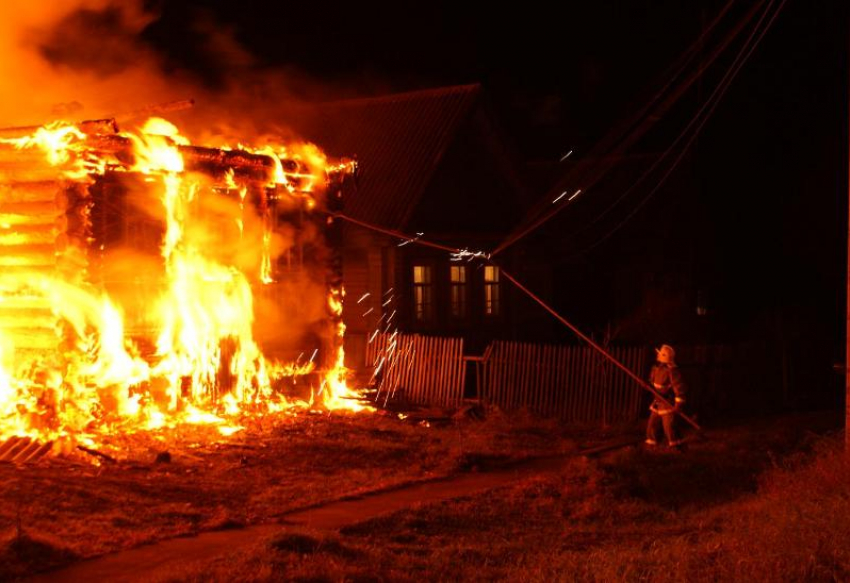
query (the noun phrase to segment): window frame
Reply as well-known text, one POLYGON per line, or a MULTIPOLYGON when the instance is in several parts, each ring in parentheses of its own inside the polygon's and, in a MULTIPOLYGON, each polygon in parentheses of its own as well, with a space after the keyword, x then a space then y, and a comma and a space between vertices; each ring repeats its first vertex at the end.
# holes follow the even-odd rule
POLYGON ((411 274, 412 306, 412 311, 413 319, 416 323, 427 324, 433 322, 435 310, 434 300, 435 292, 433 267, 430 263, 418 262, 414 262, 411 266, 410 276, 411 274), (417 269, 422 269, 423 281, 417 281, 417 269))
POLYGON ((499 318, 502 314, 502 300, 500 271, 499 267, 491 265, 485 265, 483 272, 483 313, 486 318, 499 318))
POLYGON ((469 287, 469 271, 466 265, 449 264, 449 312, 452 319, 459 320, 463 320, 467 318, 469 314, 469 303, 468 299, 469 287), (455 273, 460 274, 456 280, 455 273))

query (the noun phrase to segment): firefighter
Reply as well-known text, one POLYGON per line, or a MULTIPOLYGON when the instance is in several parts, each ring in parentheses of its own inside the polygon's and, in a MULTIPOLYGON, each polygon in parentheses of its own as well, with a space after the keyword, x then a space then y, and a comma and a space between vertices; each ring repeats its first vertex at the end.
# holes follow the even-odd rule
POLYGON ((685 389, 681 374, 675 362, 675 350, 670 346, 665 344, 656 350, 657 360, 650 373, 650 382, 659 394, 673 406, 667 404, 656 398, 650 407, 651 412, 647 426, 647 435, 646 444, 652 446, 657 445, 657 436, 659 422, 663 425, 668 447, 678 447, 683 442, 678 437, 675 426, 675 419, 685 401, 685 389))

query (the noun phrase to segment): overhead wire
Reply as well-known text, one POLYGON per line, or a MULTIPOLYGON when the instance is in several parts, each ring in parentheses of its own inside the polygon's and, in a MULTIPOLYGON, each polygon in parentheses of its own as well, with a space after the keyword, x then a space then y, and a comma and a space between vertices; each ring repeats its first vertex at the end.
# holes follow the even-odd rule
MULTIPOLYGON (((642 137, 705 72, 740 34, 758 13, 767 0, 761 0, 750 8, 716 45, 695 70, 674 87, 664 99, 660 99, 664 92, 661 92, 651 101, 657 103, 655 109, 647 108, 642 120, 636 121, 632 128, 612 149, 612 153, 606 162, 590 168, 589 177, 579 184, 572 185, 579 186, 581 190, 586 191, 600 181, 613 166, 619 156, 642 137)), ((564 185, 571 179, 570 173, 549 191, 542 204, 552 207, 539 218, 530 223, 525 223, 512 231, 492 252, 493 256, 497 255, 520 240, 532 233, 563 210, 567 205, 554 206, 546 205, 546 201, 551 199, 551 195, 564 189, 564 185)), ((720 12, 725 15, 729 4, 720 12)))
MULTIPOLYGON (((761 26, 776 0, 770 0, 768 6, 735 59, 720 82, 698 112, 657 161, 648 169, 617 199, 616 204, 627 196, 653 172, 657 169, 693 126, 693 131, 676 157, 647 195, 635 206, 627 216, 604 235, 588 246, 566 258, 570 260, 599 246, 621 229, 653 198, 682 160, 719 104, 735 77, 754 51, 777 17, 787 1, 782 0, 765 25, 761 26)), ((601 214, 606 215, 611 209, 613 205, 601 214)))

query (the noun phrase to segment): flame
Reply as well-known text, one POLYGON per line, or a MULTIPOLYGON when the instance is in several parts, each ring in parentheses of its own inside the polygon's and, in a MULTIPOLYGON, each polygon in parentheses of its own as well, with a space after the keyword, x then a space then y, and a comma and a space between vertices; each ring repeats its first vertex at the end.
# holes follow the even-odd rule
POLYGON ((361 396, 359 392, 351 389, 347 382, 351 372, 345 365, 345 356, 342 342, 345 332, 345 326, 342 320, 343 300, 345 293, 343 288, 332 289, 328 297, 328 306, 332 314, 337 318, 336 329, 336 335, 339 344, 336 352, 336 356, 333 366, 329 368, 324 380, 324 405, 329 409, 345 409, 357 412, 364 411, 374 411, 374 408, 361 402, 361 396))
MULTIPOLYGON (((46 126, 20 138, 0 138, 0 144, 43 152, 45 163, 56 169, 58 178, 89 184, 107 169, 143 175, 150 191, 156 193, 165 220, 160 251, 165 279, 146 315, 156 333, 149 339, 156 349, 146 357, 126 332, 122 303, 99 287, 85 284, 85 271, 71 277, 58 272, 27 273, 32 258, 21 258, 22 274, 0 274, 0 312, 8 306, 33 316, 26 323, 42 331, 36 356, 28 355, 28 348, 16 346, 18 321, 0 321, 0 438, 21 434, 47 439, 72 438, 95 446, 97 433, 161 429, 184 423, 214 425, 224 437, 243 430, 237 419, 245 414, 272 414, 316 405, 314 396, 322 395, 321 406, 328 410, 371 411, 347 383, 349 372, 344 365, 342 310, 343 288, 329 291, 328 312, 334 323, 334 357, 322 374, 322 384, 309 400, 289 400, 273 388, 276 378, 305 378, 316 370, 315 352, 307 363, 267 360, 253 336, 254 310, 252 279, 261 285, 273 283, 272 221, 264 217, 259 271, 251 273, 222 259, 200 236, 197 202, 210 191, 210 178, 188 171, 182 148, 191 144, 171 122, 153 117, 136 132, 116 135, 114 143, 129 143, 132 160, 98 149, 79 127, 63 123, 46 126)), ((267 146, 253 150, 241 147, 240 151, 268 156, 271 169, 267 189, 281 188, 308 211, 316 207, 329 164, 322 151, 311 144, 287 148, 267 146)), ((244 237, 248 190, 231 167, 220 179, 222 190, 238 193, 239 216, 234 219, 240 241, 244 237)), ((29 223, 27 217, 10 214, 3 219, 3 244, 29 240, 18 229, 29 223)), ((17 257, 3 257, 3 266, 17 266, 17 257)), ((73 248, 62 255, 74 260, 73 248)))
POLYGON ((47 163, 52 166, 64 168, 65 175, 81 181, 87 175, 88 167, 85 160, 77 155, 79 146, 86 139, 86 135, 75 126, 64 122, 54 122, 37 129, 34 133, 18 138, 0 138, 0 144, 8 144, 19 150, 37 149, 44 153, 47 163))
MULTIPOLYGON (((148 174, 166 173, 167 176, 184 171, 184 160, 177 147, 178 143, 187 143, 189 142, 180 136, 176 127, 165 120, 157 118, 152 118, 145 123, 140 134, 131 134, 127 136, 135 143, 134 153, 136 157, 136 163, 130 170, 148 174)), ((172 176, 172 181, 167 181, 166 188, 173 190, 179 183, 179 178, 172 176)))

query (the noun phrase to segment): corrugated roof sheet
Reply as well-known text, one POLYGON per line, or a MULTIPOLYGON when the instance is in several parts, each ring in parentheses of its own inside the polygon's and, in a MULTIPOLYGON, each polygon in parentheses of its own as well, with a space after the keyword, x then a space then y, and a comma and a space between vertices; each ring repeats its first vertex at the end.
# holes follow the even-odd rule
POLYGON ((296 124, 304 137, 318 144, 330 155, 356 157, 360 164, 357 193, 345 201, 345 213, 363 221, 389 228, 403 228, 428 184, 443 155, 454 137, 460 125, 469 115, 480 94, 480 85, 465 85, 370 98, 318 104, 311 114, 296 124))

